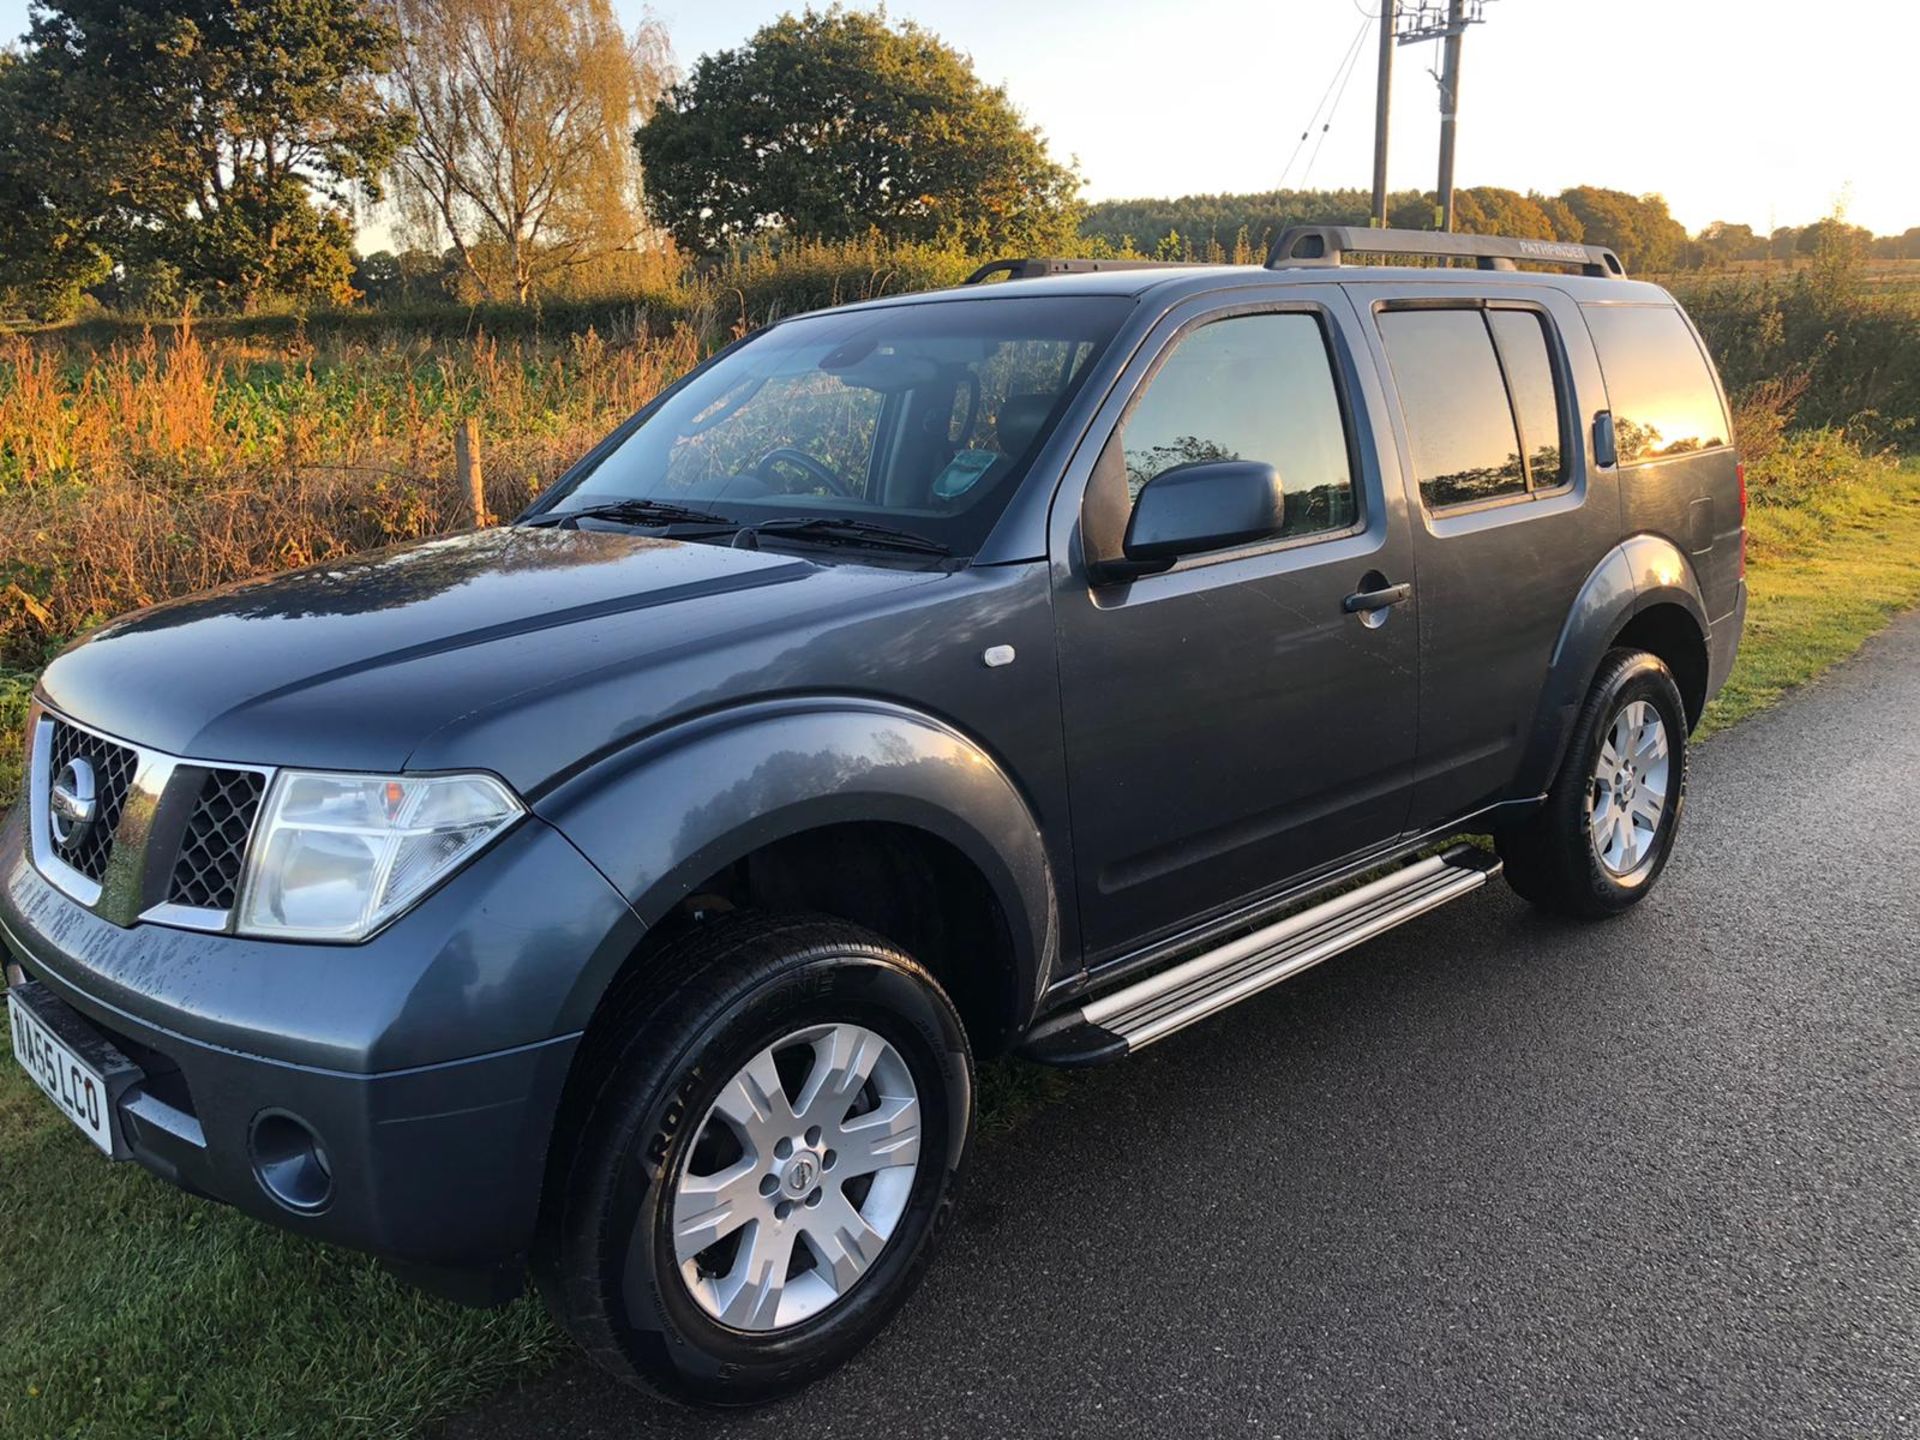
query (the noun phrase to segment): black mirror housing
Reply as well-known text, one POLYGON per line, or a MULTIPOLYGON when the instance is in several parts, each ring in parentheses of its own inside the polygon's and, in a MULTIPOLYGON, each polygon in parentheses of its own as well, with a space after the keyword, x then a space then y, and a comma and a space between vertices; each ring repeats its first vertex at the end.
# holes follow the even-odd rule
POLYGON ((1270 463, 1240 460, 1215 460, 1181 464, 1157 475, 1139 492, 1124 537, 1123 552, 1127 562, 1165 565, 1187 555, 1251 543, 1280 534, 1285 524, 1284 491, 1280 475, 1270 463))

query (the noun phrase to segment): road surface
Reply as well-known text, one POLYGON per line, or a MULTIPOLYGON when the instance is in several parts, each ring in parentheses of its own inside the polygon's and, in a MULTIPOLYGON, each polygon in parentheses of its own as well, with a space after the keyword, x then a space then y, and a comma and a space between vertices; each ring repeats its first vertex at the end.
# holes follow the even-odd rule
POLYGON ((965 1215, 925 1285, 879 1342, 844 1371, 781 1406, 733 1416, 666 1410, 573 1363, 450 1424, 457 1440, 597 1437, 1246 1436, 1920 1436, 1920 616, 1908 616, 1817 686, 1701 748, 1677 855, 1655 895, 1628 918, 1592 927, 1542 918, 1497 884, 1117 1065, 1077 1076, 1067 1097, 976 1152, 965 1215))

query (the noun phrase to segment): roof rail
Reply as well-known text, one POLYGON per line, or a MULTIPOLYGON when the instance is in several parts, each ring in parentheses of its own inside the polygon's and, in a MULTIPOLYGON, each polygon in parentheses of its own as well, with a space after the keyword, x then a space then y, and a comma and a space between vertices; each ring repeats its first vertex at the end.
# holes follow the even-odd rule
POLYGON ((1001 258, 980 266, 963 281, 964 286, 979 284, 1004 271, 1010 280, 1036 278, 1057 275, 1157 268, 1183 268, 1190 262, 1122 259, 1089 259, 1042 257, 1001 258))
POLYGON ((1565 242, 1497 236, 1317 224, 1288 227, 1271 247, 1266 264, 1270 270, 1293 266, 1341 266, 1347 253, 1473 259, 1482 270, 1512 270, 1518 260, 1580 268, 1584 275, 1625 279, 1624 267, 1610 248, 1565 242))

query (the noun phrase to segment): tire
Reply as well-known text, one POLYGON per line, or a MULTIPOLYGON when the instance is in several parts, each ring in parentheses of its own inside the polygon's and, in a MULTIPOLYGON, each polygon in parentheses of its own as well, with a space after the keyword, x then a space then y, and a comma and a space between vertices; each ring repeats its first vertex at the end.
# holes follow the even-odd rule
POLYGON ((606 1004, 589 1033, 554 1144, 534 1271, 554 1316, 596 1362, 622 1380, 674 1401, 727 1406, 759 1403, 803 1387, 846 1360, 875 1336, 918 1283, 953 1212, 972 1123, 974 1067, 962 1024, 947 996, 922 966, 872 933, 835 920, 732 914, 702 925, 670 944, 606 1004), (760 1282, 777 1268, 788 1276, 777 1287, 760 1282))
POLYGON ((1594 919, 1619 915, 1646 897, 1666 866, 1684 805, 1689 765, 1687 713, 1676 682, 1663 660, 1643 650, 1618 649, 1607 652, 1574 728, 1561 769, 1542 806, 1524 821, 1497 834, 1496 843, 1511 888, 1538 907, 1572 917, 1594 919), (1655 716, 1666 748, 1662 767, 1650 747, 1637 756, 1621 756, 1617 742, 1623 737, 1650 736, 1652 731, 1634 722, 1655 716), (1645 823, 1654 797, 1660 801, 1657 823, 1645 823))

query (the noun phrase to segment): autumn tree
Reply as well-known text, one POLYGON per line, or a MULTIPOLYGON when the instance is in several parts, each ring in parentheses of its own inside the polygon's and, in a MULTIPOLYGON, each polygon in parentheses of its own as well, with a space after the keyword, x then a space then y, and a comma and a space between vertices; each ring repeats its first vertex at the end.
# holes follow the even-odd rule
POLYGON ((953 240, 981 250, 1054 251, 1074 243, 1079 181, 1073 170, 1050 159, 1042 135, 1022 119, 1002 88, 983 83, 967 57, 914 23, 890 24, 884 14, 835 9, 777 19, 738 48, 704 56, 636 135, 653 213, 683 246, 709 253, 768 231, 811 238, 844 239, 876 232, 893 241, 953 240))
POLYGON ((650 21, 627 33, 608 0, 390 0, 403 43, 391 84, 394 100, 414 115, 417 129, 395 165, 395 187, 403 218, 420 239, 452 248, 473 287, 489 298, 525 301, 554 278, 635 244, 645 230, 638 159, 629 140, 633 130, 650 112, 670 77, 670 52, 664 32, 650 21))
POLYGON ((1529 196, 1536 202, 1551 225, 1554 239, 1574 243, 1585 243, 1585 228, 1571 207, 1560 197, 1534 194, 1529 196))
POLYGON ((391 29, 356 0, 51 0, 36 9, 24 50, 7 82, 11 150, 27 156, 38 199, 35 222, 123 267, 164 262, 195 294, 242 309, 271 293, 317 300, 347 298, 352 235, 348 206, 360 195, 377 194, 379 177, 407 132, 406 120, 389 112, 374 85, 394 41, 391 29))
POLYGON ((1563 191, 1559 199, 1579 221, 1586 243, 1612 248, 1628 269, 1659 272, 1672 269, 1680 262, 1689 239, 1683 226, 1670 215, 1665 200, 1658 195, 1638 196, 1602 187, 1582 186, 1563 191))
POLYGON ((1510 237, 1549 240, 1558 238, 1552 221, 1535 197, 1499 187, 1481 186, 1456 192, 1456 228, 1465 233, 1496 234, 1510 237))

